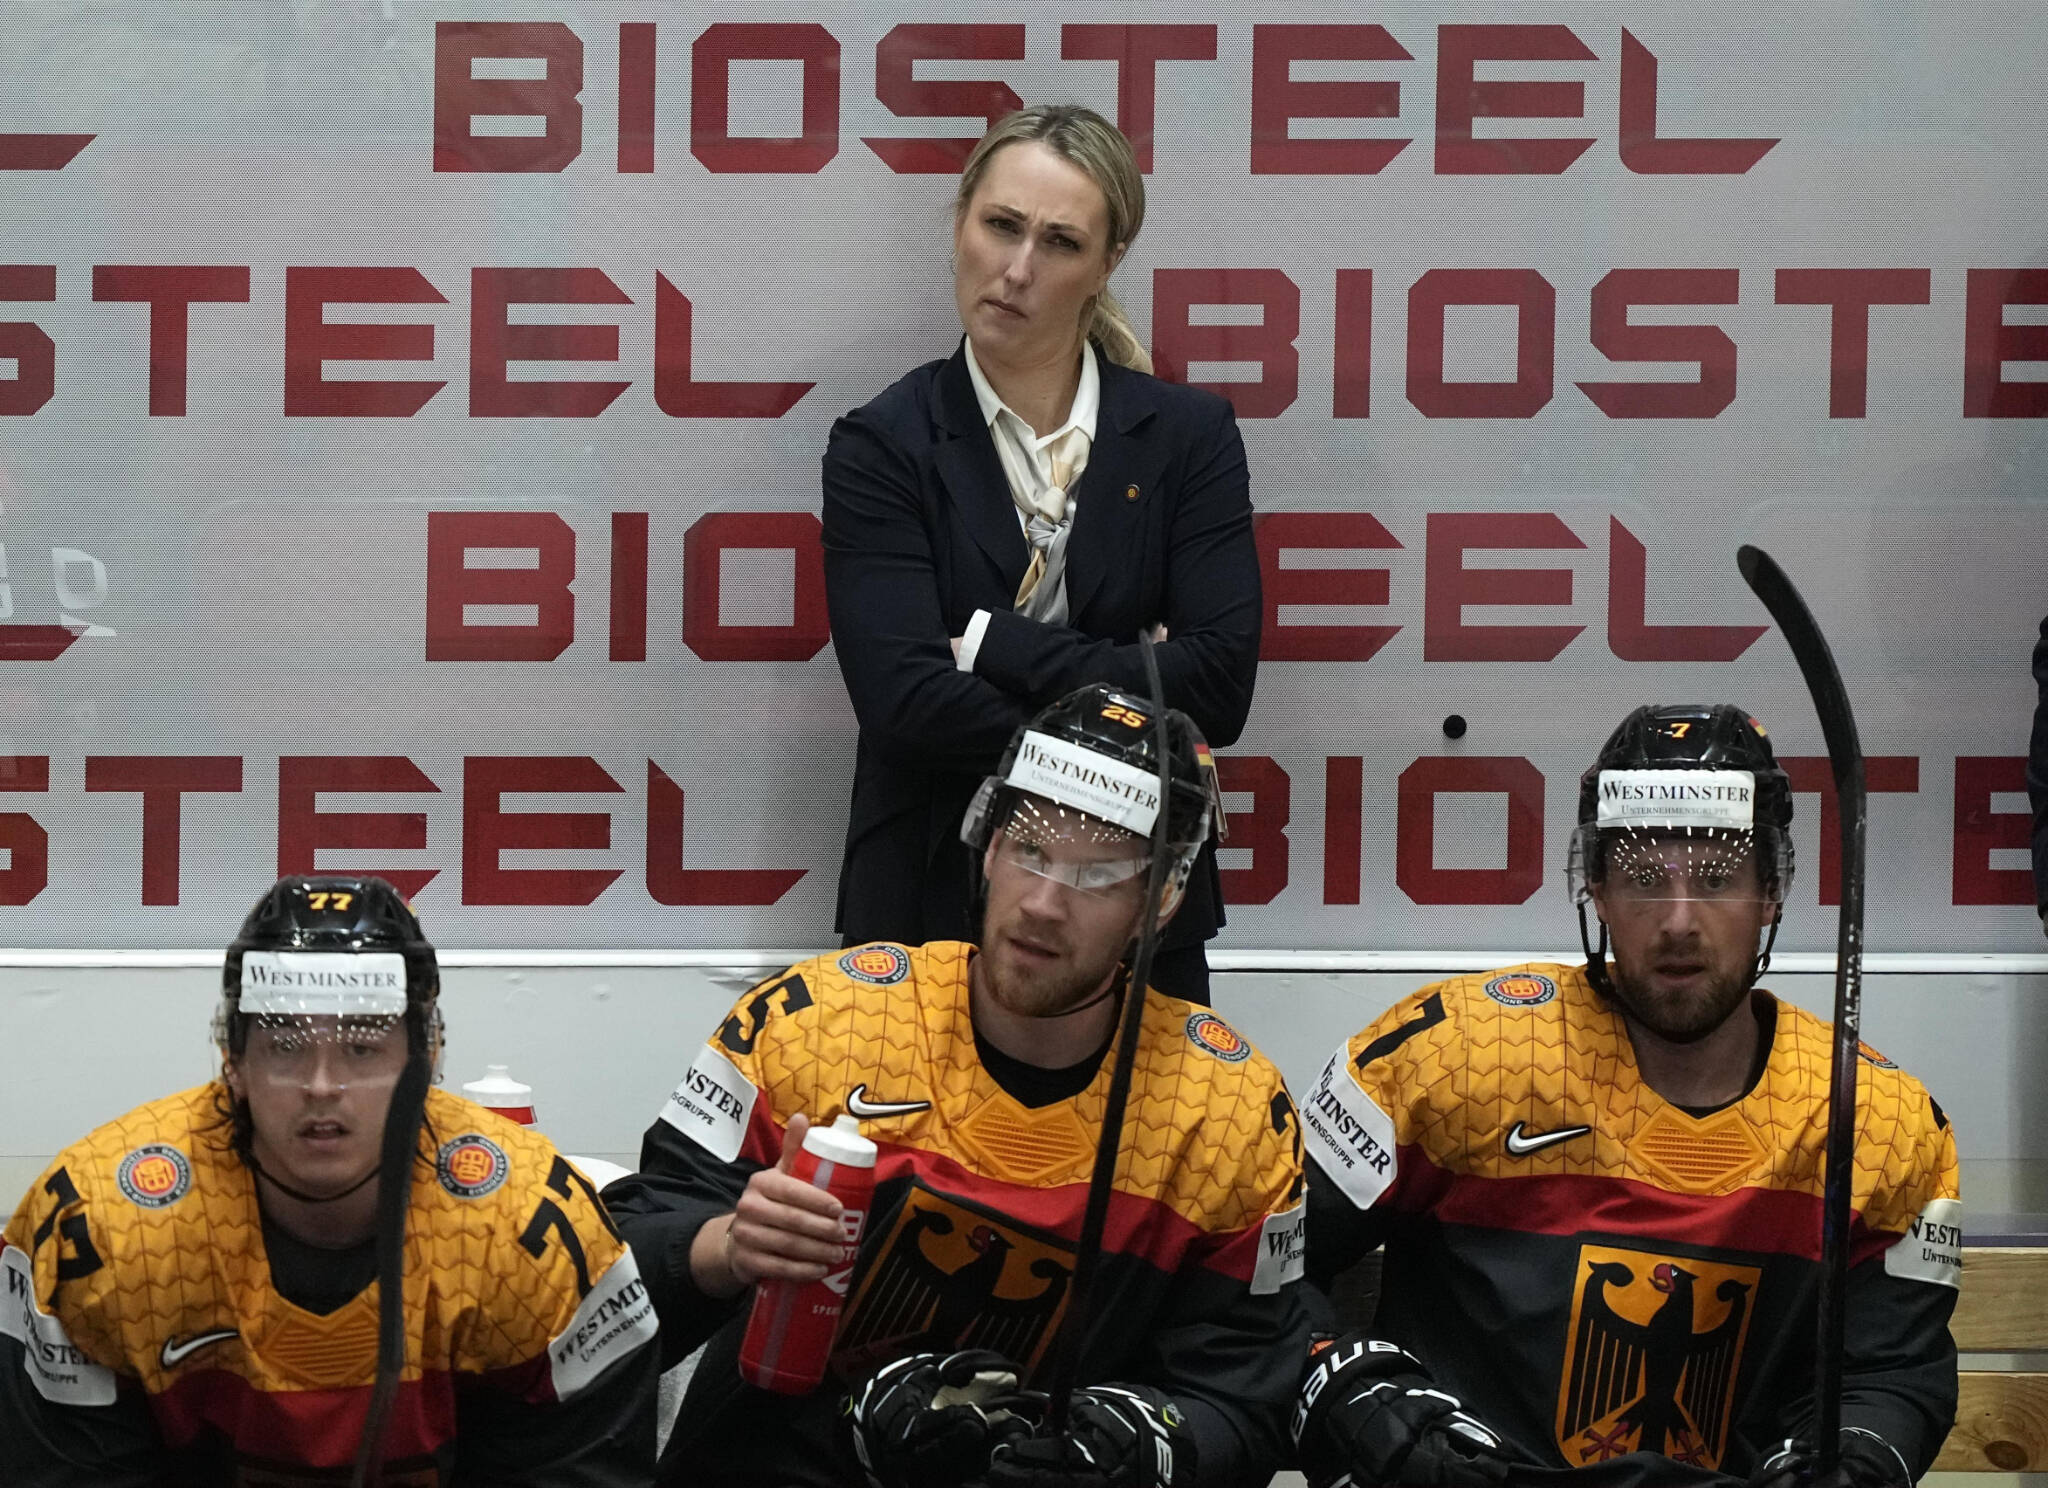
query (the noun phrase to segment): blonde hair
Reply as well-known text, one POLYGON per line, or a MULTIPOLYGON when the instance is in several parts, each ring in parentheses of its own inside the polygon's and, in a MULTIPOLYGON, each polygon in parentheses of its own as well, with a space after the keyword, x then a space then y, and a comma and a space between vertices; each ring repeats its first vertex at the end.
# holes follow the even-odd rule
MULTIPOLYGON (((1108 215, 1108 238, 1104 253, 1128 248, 1141 229, 1145 213, 1145 185, 1127 137, 1108 120, 1084 106, 1068 104, 1030 106, 1001 118, 973 149, 962 171, 955 202, 956 224, 965 213, 992 157, 1003 147, 1019 142, 1037 142, 1085 173, 1104 194, 1108 215)), ((1107 287, 1084 305, 1082 319, 1086 334, 1097 341, 1110 361, 1150 374, 1153 362, 1123 307, 1107 287)))

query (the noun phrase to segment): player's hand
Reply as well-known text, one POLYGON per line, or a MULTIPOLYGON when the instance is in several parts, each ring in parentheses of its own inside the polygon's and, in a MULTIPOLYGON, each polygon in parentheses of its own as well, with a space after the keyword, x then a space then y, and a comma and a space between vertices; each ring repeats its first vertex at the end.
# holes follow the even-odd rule
POLYGON ((1838 1465, 1826 1474, 1819 1473, 1817 1453, 1805 1443, 1794 1439, 1784 1440, 1750 1478, 1751 1488, 1912 1488, 1913 1476, 1897 1449, 1873 1432, 1863 1428, 1845 1427, 1840 1431, 1838 1465))
POLYGON ((997 1447, 985 1480, 988 1488, 1177 1488, 1195 1481, 1196 1449, 1181 1412, 1168 1395, 1145 1385, 1104 1384, 1077 1390, 1072 1396, 1066 1432, 1055 1435, 1045 1428, 997 1447))
POLYGON ((1310 1485, 1330 1484, 1349 1476, 1360 1482, 1414 1488, 1491 1488, 1506 1481, 1507 1461, 1499 1436, 1468 1413, 1454 1396, 1435 1388, 1419 1361, 1396 1346, 1354 1331, 1321 1351, 1303 1385, 1292 1427, 1299 1464, 1310 1485))
POLYGON ((822 1278, 840 1259, 843 1242, 840 1221, 842 1206, 832 1194, 792 1175, 791 1170, 810 1122, 800 1113, 790 1118, 777 1166, 753 1173, 728 1224, 722 1259, 734 1282, 743 1288, 764 1279, 810 1282, 822 1278))
POLYGON ((1016 1412, 1033 1408, 1034 1397, 1018 1388, 1017 1366, 987 1350, 967 1350, 944 1356, 929 1352, 897 1360, 880 1370, 845 1402, 854 1452, 873 1488, 948 1488, 978 1479, 987 1471, 993 1449, 1010 1436, 1028 1431, 1029 1423, 1016 1412))

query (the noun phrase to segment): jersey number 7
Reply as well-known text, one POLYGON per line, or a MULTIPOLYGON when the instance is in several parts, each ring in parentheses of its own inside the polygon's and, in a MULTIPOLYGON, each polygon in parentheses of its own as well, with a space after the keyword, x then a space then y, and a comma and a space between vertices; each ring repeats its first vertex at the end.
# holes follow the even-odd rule
MULTIPOLYGON (((587 1259, 580 1239, 566 1213, 553 1199, 543 1196, 519 1239, 522 1246, 536 1259, 541 1258, 546 1250, 548 1233, 553 1232, 569 1256, 576 1274, 579 1300, 589 1294, 591 1286, 587 1259)), ((558 1154, 550 1170, 547 1187, 564 1199, 572 1197, 572 1184, 584 1194, 609 1235, 617 1240, 618 1232, 589 1180, 558 1154)))

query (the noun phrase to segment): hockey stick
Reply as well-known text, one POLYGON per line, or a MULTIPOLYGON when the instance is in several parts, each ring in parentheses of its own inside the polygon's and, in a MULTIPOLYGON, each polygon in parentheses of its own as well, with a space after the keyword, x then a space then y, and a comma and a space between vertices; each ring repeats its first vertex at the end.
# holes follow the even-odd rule
POLYGON ((1834 658, 1808 607, 1780 566, 1758 547, 1743 545, 1736 555, 1742 576, 1768 610, 1789 644, 1818 713, 1833 775, 1840 823, 1841 883, 1829 1120, 1824 1174, 1816 1370, 1817 1474, 1830 1473, 1838 1463, 1846 1288, 1858 1068, 1867 806, 1864 761, 1851 707, 1834 658))
MULTIPOLYGON (((388 1104, 381 1150, 375 1241, 378 1287, 378 1342, 375 1380, 350 1479, 351 1488, 374 1488, 383 1482, 383 1443, 406 1361, 406 1338, 403 1291, 405 1230, 425 1099, 432 1080, 432 1056, 423 1042, 412 1048, 388 1104)), ((416 1028, 407 1030, 409 1039, 431 1040, 432 1034, 416 1028)))
POLYGON ((1159 778, 1159 803, 1151 833, 1151 860, 1139 933, 1120 1018, 1116 1052, 1077 1248, 1067 1316, 1057 1339, 1048 1384, 1048 1426, 1055 1435, 1065 1433, 1088 1319, 1088 1307, 1101 1260, 1102 1239, 1122 1138, 1125 1114, 1137 1056, 1144 1001, 1156 948, 1168 870, 1169 812, 1171 797, 1171 756, 1163 688, 1150 635, 1141 633, 1139 640, 1152 705, 1159 778))

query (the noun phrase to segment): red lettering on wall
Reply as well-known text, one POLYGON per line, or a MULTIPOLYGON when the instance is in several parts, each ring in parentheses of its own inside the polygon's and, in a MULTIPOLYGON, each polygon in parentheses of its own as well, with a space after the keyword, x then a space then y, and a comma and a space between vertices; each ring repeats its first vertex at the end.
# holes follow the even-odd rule
POLYGON ((1372 312, 1373 272, 1369 269, 1339 269, 1335 271, 1335 293, 1332 416, 1336 418, 1365 418, 1370 416, 1370 384, 1372 361, 1372 312))
POLYGON ((1626 661, 1729 661, 1739 656, 1769 629, 1765 626, 1650 625, 1647 621, 1647 551, 1641 541, 1617 518, 1610 518, 1608 641, 1613 654, 1626 661))
MULTIPOLYGON (((14 907, 30 904, 48 885, 48 836, 44 828, 29 814, 21 812, 0 812, 0 850, 8 853, 8 866, 0 871, 0 906, 14 907)), ((0 756, 0 792, 45 793, 49 787, 49 761, 47 756, 6 756, 0 756)))
POLYGON ((616 167, 619 173, 652 173, 655 167, 655 133, 657 86, 657 28, 654 23, 626 22, 619 25, 619 92, 616 167))
POLYGON ((62 625, 0 624, 0 661, 31 662, 54 660, 65 652, 84 632, 62 625))
POLYGON ((511 381, 507 364, 512 361, 618 361, 620 331, 616 325, 511 324, 508 317, 510 304, 631 304, 631 300, 608 275, 594 268, 477 268, 472 271, 470 338, 470 412, 472 417, 597 417, 630 386, 631 382, 511 381))
MULTIPOLYGON (((1818 903, 1824 907, 1841 904, 1842 857, 1839 801, 1829 760, 1824 756, 1778 756, 1794 793, 1815 794, 1819 799, 1817 849, 1818 903)), ((1898 793, 1911 794, 1919 790, 1919 761, 1917 756, 1864 756, 1866 794, 1898 793)))
POLYGON ((428 661, 551 661, 567 649, 574 637, 575 533, 559 515, 547 512, 429 512, 428 517, 425 656, 428 661), (532 552, 536 560, 529 566, 515 567, 468 567, 469 552, 490 549, 532 552), (534 611, 532 621, 472 622, 466 613, 470 605, 514 606, 534 611))
POLYGON ((776 904, 804 875, 804 869, 696 869, 683 867, 685 792, 650 759, 648 766, 646 826, 646 881, 650 895, 660 904, 671 906, 762 906, 776 904))
POLYGON ((1157 67, 1161 61, 1212 61, 1216 59, 1217 29, 1214 25, 1184 24, 1067 24, 1062 26, 1062 58, 1068 60, 1103 60, 1117 63, 1116 124, 1129 140, 1140 172, 1149 174, 1153 168, 1157 67))
POLYGON ((1402 628, 1396 625, 1287 624, 1280 607, 1290 605, 1384 606, 1389 603, 1390 578, 1386 568, 1283 568, 1280 555, 1287 549, 1351 550, 1400 548, 1402 544, 1369 513, 1319 513, 1275 512, 1254 516, 1254 531, 1260 567, 1264 611, 1260 655, 1264 661, 1368 661, 1402 628))
POLYGON ((1413 61, 1411 54, 1380 25, 1262 24, 1253 26, 1250 171, 1254 174, 1377 174, 1410 143, 1410 139, 1291 139, 1292 120, 1398 118, 1400 83, 1386 80, 1295 81, 1290 73, 1294 61, 1413 61))
POLYGON ((1289 276, 1276 269, 1160 269, 1154 271, 1153 353, 1159 376, 1216 392, 1230 400, 1239 418, 1275 418, 1296 400, 1299 382, 1299 358, 1294 343, 1300 328, 1300 293, 1289 276), (1187 371, 1194 362, 1258 363, 1260 375, 1256 382, 1191 380, 1187 371), (1191 312, 1193 306, 1257 305, 1263 308, 1260 324, 1194 324, 1191 312))
POLYGON ((1410 289, 1407 337, 1407 396, 1412 405, 1429 418, 1530 418, 1551 400, 1555 333, 1555 291, 1547 279, 1530 269, 1434 269, 1421 276, 1410 289), (1446 309, 1450 305, 1510 305, 1517 309, 1516 375, 1513 382, 1446 382, 1444 353, 1446 309))
POLYGON ((704 661, 805 661, 816 655, 829 640, 822 557, 821 522, 810 512, 712 512, 698 519, 685 533, 683 642, 704 661), (794 556, 792 621, 787 625, 726 625, 721 619, 722 559, 725 551, 746 549, 789 550, 794 556))
POLYGON ((421 850, 427 846, 427 816, 420 812, 323 812, 318 809, 320 793, 438 793, 439 787, 409 758, 402 756, 282 756, 278 762, 278 875, 347 871, 381 876, 409 901, 440 873, 436 868, 379 868, 323 869, 317 861, 320 850, 421 850))
POLYGON ((141 903, 145 905, 176 905, 179 901, 179 884, 182 796, 189 792, 239 793, 242 787, 242 759, 234 756, 88 756, 85 762, 84 787, 87 792, 137 792, 142 796, 141 867, 141 903))
POLYGON ((1780 269, 1776 275, 1776 299, 1779 304, 1827 305, 1831 307, 1829 418, 1864 418, 1867 401, 1869 325, 1871 305, 1927 305, 1931 298, 1931 271, 1923 269, 1780 269))
POLYGON ((1526 757, 1473 757, 1420 758, 1400 774, 1398 785, 1396 883, 1414 903, 1426 905, 1520 904, 1527 901, 1543 883, 1544 779, 1526 757), (1508 797, 1505 865, 1498 869, 1446 869, 1435 866, 1435 797, 1455 793, 1504 794, 1508 797))
POLYGON ((1436 167, 1438 174, 1560 174, 1593 144, 1595 139, 1474 138, 1474 118, 1579 118, 1584 116, 1584 84, 1577 81, 1478 81, 1474 65, 1480 61, 1597 61, 1597 56, 1564 25, 1444 25, 1439 28, 1436 167))
POLYGON ((445 297, 413 267, 293 267, 286 268, 284 411, 287 416, 411 417, 446 385, 444 381, 325 380, 322 365, 327 360, 433 360, 435 327, 431 325, 328 324, 323 317, 326 304, 446 304, 445 297))
POLYGON ((818 173, 838 152, 840 48, 836 37, 817 23, 718 22, 706 28, 694 44, 692 55, 691 151, 708 170, 717 173, 818 173), (788 137, 764 138, 733 137, 729 131, 730 64, 740 59, 800 61, 802 68, 800 134, 788 137))
POLYGON ((1584 543, 1553 513, 1430 513, 1426 520, 1424 660, 1429 661, 1552 661, 1585 627, 1581 626, 1467 625, 1462 610, 1475 605, 1570 605, 1573 577, 1571 569, 1467 569, 1463 557, 1471 549, 1583 549, 1584 543))
POLYGON ((1776 138, 1657 138, 1658 59, 1624 27, 1619 90, 1619 157, 1627 170, 1645 174, 1744 174, 1778 142, 1776 138))
POLYGON ((437 172, 560 172, 581 153, 582 111, 578 99, 583 83, 583 43, 569 27, 558 22, 441 21, 436 26, 434 77, 434 132, 433 169, 437 172), (541 79, 475 79, 473 63, 480 58, 538 59, 546 64, 541 79), (546 123, 541 136, 478 136, 471 132, 475 116, 541 117, 546 123))
POLYGON ((1970 269, 1967 276, 1964 388, 1964 416, 1970 418, 2048 418, 2048 381, 2006 381, 2002 376, 2006 361, 2048 361, 2048 324, 2006 324, 2003 309, 2011 304, 2048 305, 2048 269, 1970 269))
POLYGON ((97 137, 92 134, 17 134, 0 134, 0 171, 48 171, 61 170, 97 137))
MULTIPOLYGON (((1023 100, 1008 84, 994 80, 920 80, 915 77, 915 63, 924 60, 1023 60, 1027 51, 1023 24, 933 24, 899 23, 877 44, 875 60, 876 96, 896 117, 975 119, 981 133, 1009 113, 1023 107, 1023 100)), ((980 136, 863 137, 862 142, 897 174, 959 174, 980 136)))
POLYGON ((1630 325, 1628 312, 1633 305, 1737 304, 1739 297, 1739 273, 1732 269, 1645 269, 1611 271, 1598 282, 1591 295, 1591 343, 1614 362, 1695 362, 1700 372, 1693 382, 1580 382, 1576 385, 1608 418, 1713 418, 1736 399, 1737 348, 1731 337, 1716 326, 1630 325))
POLYGON ((2018 757, 1958 757, 1955 762, 1952 900, 1955 905, 2034 905, 2032 874, 2028 868, 1994 868, 1989 855, 1996 850, 2026 850, 2030 845, 2031 813, 1993 811, 1993 794, 2025 792, 2025 759, 2018 757))
MULTIPOLYGON (((0 322, 0 359, 12 359, 17 363, 14 377, 0 382, 0 416, 29 416, 43 408, 55 394, 55 342, 33 322, 0 322)), ((0 265, 0 302, 50 302, 56 299, 57 272, 54 265, 0 265)))
POLYGON ((656 275, 655 356, 654 399, 661 412, 675 418, 777 418, 788 411, 815 385, 809 382, 724 382, 694 380, 692 343, 693 309, 690 301, 663 274, 656 275))
POLYGON ((1326 762, 1324 833, 1323 904, 1357 904, 1361 902, 1362 818, 1362 756, 1330 756, 1326 762))
POLYGON ((614 662, 637 662, 646 660, 649 514, 617 511, 611 518, 610 637, 609 659, 614 662))
POLYGON ((1288 886, 1290 846, 1286 831, 1291 815, 1291 780, 1283 768, 1269 756, 1218 756, 1216 762, 1220 789, 1226 794, 1249 794, 1252 799, 1249 810, 1229 810, 1229 841, 1219 850, 1223 854, 1250 853, 1250 863, 1240 867, 1219 867, 1223 899, 1229 905, 1257 905, 1270 903, 1288 886))
POLYGON ((462 871, 462 902, 480 905, 589 905, 624 871, 620 869, 510 869, 501 865, 501 854, 508 849, 601 850, 611 847, 611 816, 602 812, 506 812, 501 797, 511 793, 621 793, 623 788, 592 758, 560 756, 522 757, 471 756, 464 760, 462 871))
POLYGON ((245 303, 250 299, 250 268, 244 266, 155 265, 95 265, 93 272, 94 301, 141 302, 150 306, 148 408, 150 416, 184 417, 187 406, 188 339, 189 306, 194 302, 245 303))

